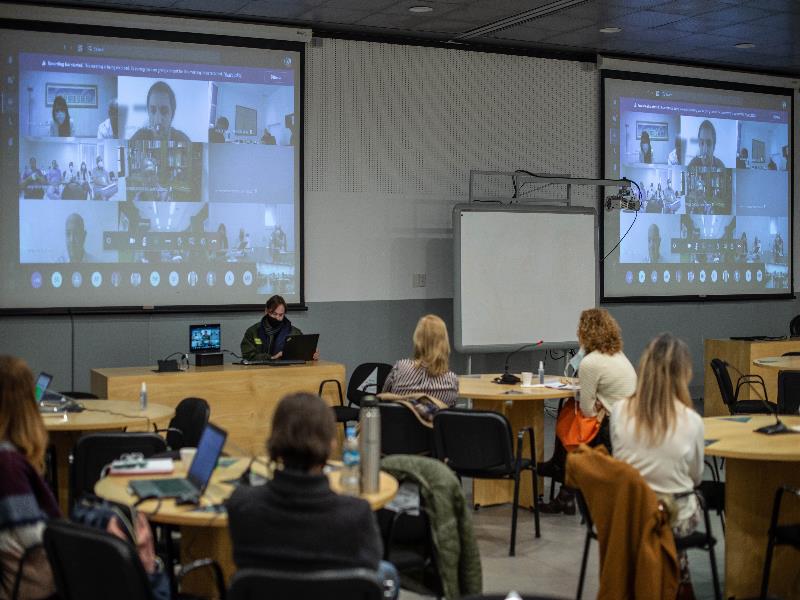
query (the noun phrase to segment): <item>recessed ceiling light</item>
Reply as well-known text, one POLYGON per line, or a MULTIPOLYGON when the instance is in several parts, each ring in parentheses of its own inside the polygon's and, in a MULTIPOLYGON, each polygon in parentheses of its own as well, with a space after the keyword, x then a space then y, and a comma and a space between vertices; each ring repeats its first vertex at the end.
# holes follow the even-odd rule
POLYGON ((416 13, 428 13, 433 11, 433 7, 429 6, 421 5, 417 6, 413 6, 409 8, 409 12, 416 13))
POLYGON ((601 33, 608 34, 613 34, 620 33, 623 29, 619 27, 604 27, 599 30, 601 33))
POLYGON ((734 45, 735 48, 740 49, 751 49, 756 47, 756 44, 749 42, 741 42, 743 43, 738 43, 734 45))

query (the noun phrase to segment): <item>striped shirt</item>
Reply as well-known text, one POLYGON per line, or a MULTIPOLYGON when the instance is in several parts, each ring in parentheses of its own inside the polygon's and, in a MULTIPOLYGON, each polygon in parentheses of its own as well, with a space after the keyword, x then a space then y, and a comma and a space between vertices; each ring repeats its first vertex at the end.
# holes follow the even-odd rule
POLYGON ((395 363, 384 384, 382 391, 400 394, 423 393, 438 399, 450 407, 454 406, 458 397, 458 378, 454 372, 448 371, 435 377, 430 376, 426 368, 416 365, 412 359, 401 359, 395 363))

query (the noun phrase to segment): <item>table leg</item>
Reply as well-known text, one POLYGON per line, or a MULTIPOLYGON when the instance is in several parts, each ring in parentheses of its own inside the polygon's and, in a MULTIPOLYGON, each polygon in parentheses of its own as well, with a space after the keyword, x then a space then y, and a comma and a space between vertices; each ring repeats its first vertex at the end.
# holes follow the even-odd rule
MULTIPOLYGON (((523 401, 517 402, 503 401, 473 400, 474 409, 483 410, 492 410, 504 414, 509 421, 513 436, 514 451, 516 451, 516 435, 521 428, 532 426, 535 434, 537 462, 543 460, 544 444, 544 403, 539 401, 523 401)), ((473 504, 483 506, 487 506, 513 502, 513 481, 499 480, 477 480, 473 480, 473 504)), ((521 475, 519 505, 526 508, 533 508, 533 501, 531 483, 531 473, 526 471, 521 475)), ((525 436, 523 456, 530 456, 529 438, 525 436)), ((537 483, 540 495, 543 491, 543 479, 540 477, 537 483)))
MULTIPOLYGON (((231 539, 227 527, 191 526, 181 526, 181 562, 186 565, 194 560, 205 558, 211 558, 217 561, 223 571, 226 589, 236 569, 233 560, 231 539)), ((213 577, 209 569, 201 569, 186 576, 181 583, 181 591, 213 598, 215 589, 213 577)))
MULTIPOLYGON (((766 552, 767 537, 775 490, 785 484, 800 487, 800 471, 796 462, 738 460, 728 458, 725 465, 726 493, 725 597, 746 598, 759 596, 764 561, 766 552)), ((777 546, 773 555, 769 591, 769 595, 784 598, 800 599, 800 570, 797 565, 797 551, 787 546, 777 546)), ((779 523, 800 522, 800 503, 795 498, 784 496, 779 523)))
POLYGON ((50 432, 50 440, 55 450, 56 456, 55 464, 57 476, 58 494, 58 502, 60 510, 65 517, 69 515, 69 475, 70 465, 69 458, 76 441, 80 437, 80 433, 62 431, 62 432, 50 432))

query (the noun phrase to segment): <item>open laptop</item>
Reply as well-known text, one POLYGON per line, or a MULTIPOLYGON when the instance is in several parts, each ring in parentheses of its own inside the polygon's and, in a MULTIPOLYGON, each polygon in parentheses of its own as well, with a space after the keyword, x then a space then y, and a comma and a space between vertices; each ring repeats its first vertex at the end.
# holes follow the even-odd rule
POLYGON ((134 480, 130 482, 129 487, 140 498, 176 498, 199 499, 206 488, 222 451, 227 435, 224 430, 208 422, 202 433, 194 459, 191 464, 186 478, 153 479, 134 480))
POLYGON ((319 334, 302 334, 298 335, 291 335, 287 337, 282 356, 280 360, 285 361, 292 360, 309 361, 313 360, 313 356, 318 346, 319 334))

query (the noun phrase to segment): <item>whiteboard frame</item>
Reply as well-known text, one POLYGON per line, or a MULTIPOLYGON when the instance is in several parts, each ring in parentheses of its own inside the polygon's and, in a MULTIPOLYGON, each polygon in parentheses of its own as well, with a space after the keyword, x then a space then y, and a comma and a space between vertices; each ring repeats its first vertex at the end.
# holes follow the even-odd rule
MULTIPOLYGON (((593 260, 595 281, 594 306, 599 306, 599 271, 598 254, 599 232, 597 211, 594 207, 573 206, 534 205, 522 204, 507 205, 472 203, 455 205, 453 209, 454 273, 454 346, 457 351, 464 354, 510 352, 520 347, 518 343, 464 346, 462 338, 463 323, 462 319, 461 276, 461 214, 468 212, 569 214, 590 215, 594 218, 594 253, 593 260)), ((579 345, 576 339, 557 341, 549 341, 540 345, 537 349, 554 349, 577 348, 579 345)))

